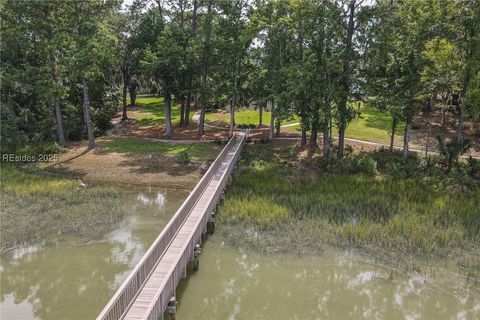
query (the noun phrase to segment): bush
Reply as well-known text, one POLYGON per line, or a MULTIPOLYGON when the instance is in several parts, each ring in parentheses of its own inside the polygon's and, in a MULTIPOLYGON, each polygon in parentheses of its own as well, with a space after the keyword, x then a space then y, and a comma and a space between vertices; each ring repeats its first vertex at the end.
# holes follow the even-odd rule
POLYGON ((52 155, 60 153, 62 149, 60 145, 58 143, 54 142, 52 143, 42 143, 28 146, 16 152, 16 154, 22 156, 22 155, 39 157, 37 156, 41 155, 48 155, 46 154, 52 155))
POLYGON ((366 156, 360 155, 362 156, 356 156, 351 158, 351 162, 350 166, 352 173, 364 173, 370 175, 375 175, 377 172, 377 164, 375 160, 371 157, 370 156, 366 156))
POLYGON ((186 151, 181 151, 178 155, 178 162, 182 164, 186 164, 190 163, 190 156, 188 152, 186 151))
POLYGON ((421 171, 416 159, 400 157, 399 158, 395 158, 388 162, 386 166, 386 173, 391 176, 398 179, 405 179, 417 177, 421 171))
POLYGON ((289 158, 293 159, 297 159, 299 154, 299 150, 296 147, 292 147, 288 149, 288 154, 289 158))
POLYGON ((445 161, 447 167, 447 171, 450 171, 453 165, 458 163, 458 160, 461 155, 465 153, 470 149, 471 145, 471 141, 467 139, 459 140, 461 139, 456 138, 449 140, 445 140, 442 136, 437 136, 437 141, 438 139, 440 153, 443 157, 445 161))
POLYGON ((0 106, 0 153, 6 153, 15 152, 17 148, 22 147, 27 141, 27 137, 25 133, 18 128, 16 115, 11 107, 5 103, 1 103, 0 106))
POLYGON ((465 166, 467 174, 474 178, 479 178, 480 180, 480 160, 474 158, 470 156, 467 160, 465 166))
POLYGON ((222 139, 221 139, 217 137, 215 137, 214 142, 215 144, 220 145, 222 144, 222 139))
POLYGON ((365 155, 355 155, 336 163, 334 159, 329 159, 321 158, 319 161, 319 166, 325 169, 333 166, 333 172, 344 174, 356 174, 377 175, 377 163, 372 157, 365 155))

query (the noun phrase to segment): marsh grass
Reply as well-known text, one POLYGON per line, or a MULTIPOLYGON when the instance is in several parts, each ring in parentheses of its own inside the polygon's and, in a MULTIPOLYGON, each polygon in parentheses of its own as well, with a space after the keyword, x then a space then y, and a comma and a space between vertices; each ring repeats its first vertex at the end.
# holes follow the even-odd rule
POLYGON ((386 175, 344 174, 321 172, 316 169, 300 169, 282 160, 282 152, 275 152, 263 146, 261 150, 249 145, 242 162, 241 173, 235 176, 233 185, 229 188, 226 199, 220 209, 219 218, 229 237, 238 236, 233 241, 252 241, 251 234, 263 237, 272 236, 263 249, 276 251, 277 245, 269 247, 269 242, 282 243, 285 249, 316 246, 320 243, 374 249, 396 254, 431 255, 442 254, 452 249, 473 245, 478 247, 480 243, 480 194, 478 190, 468 193, 441 190, 433 187, 421 179, 396 179, 386 175), (233 231, 233 229, 247 230, 251 232, 233 231))
POLYGON ((113 228, 118 221, 123 217, 124 211, 120 204, 121 192, 109 187, 89 187, 83 188, 79 185, 79 181, 47 173, 32 166, 26 166, 22 167, 3 163, 1 167, 1 220, 0 231, 1 247, 0 252, 5 252, 17 246, 41 242, 51 243, 66 237, 77 237, 83 240, 91 240, 102 236, 113 228))

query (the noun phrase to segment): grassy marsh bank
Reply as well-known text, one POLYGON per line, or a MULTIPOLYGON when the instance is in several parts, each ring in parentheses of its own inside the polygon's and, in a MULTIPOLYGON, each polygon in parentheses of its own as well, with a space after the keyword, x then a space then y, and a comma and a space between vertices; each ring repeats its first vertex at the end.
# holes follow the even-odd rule
POLYGON ((480 190, 477 185, 467 192, 460 188, 445 188, 424 178, 392 176, 392 171, 387 172, 383 169, 389 166, 378 161, 378 171, 374 174, 355 174, 338 172, 338 168, 325 167, 319 159, 303 159, 293 150, 274 150, 271 146, 249 145, 244 152, 239 171, 228 191, 225 201, 220 208, 218 216, 220 232, 234 245, 248 245, 264 252, 296 252, 302 254, 321 251, 323 245, 355 247, 392 256, 420 256, 433 257, 443 255, 458 249, 468 248, 480 252, 480 190))
POLYGON ((1 182, 1 223, 0 227, 1 241, 1 252, 7 251, 19 245, 26 245, 39 242, 51 243, 66 237, 77 237, 83 240, 88 240, 97 238, 109 231, 122 219, 124 213, 119 200, 122 194, 117 190, 109 187, 81 187, 78 180, 67 178, 38 169, 31 165, 19 166, 2 163, 0 176, 1 182))

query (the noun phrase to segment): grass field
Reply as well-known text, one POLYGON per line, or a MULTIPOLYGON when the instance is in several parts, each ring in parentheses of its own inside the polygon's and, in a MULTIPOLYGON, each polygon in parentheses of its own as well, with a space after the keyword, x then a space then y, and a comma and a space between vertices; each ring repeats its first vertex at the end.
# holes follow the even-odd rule
POLYGON ((221 147, 212 143, 180 144, 173 144, 133 138, 115 138, 110 140, 99 142, 99 145, 107 151, 113 151, 122 153, 143 154, 162 154, 170 156, 176 156, 183 152, 187 152, 192 160, 209 161, 214 159, 220 151, 221 147))
MULTIPOLYGON (((165 108, 164 104, 163 97, 158 96, 154 95, 138 95, 136 104, 141 107, 139 111, 134 113, 130 113, 129 117, 135 120, 138 124, 145 125, 156 125, 160 124, 165 123, 165 108)), ((172 123, 178 123, 180 118, 180 109, 179 105, 174 104, 172 107, 172 123)))
MULTIPOLYGON (((237 125, 246 124, 251 124, 258 125, 259 121, 259 110, 247 109, 243 108, 236 111, 235 116, 235 122, 237 125)), ((223 122, 229 125, 230 121, 230 113, 218 112, 210 112, 206 114, 206 121, 216 121, 223 122)), ((271 116, 271 112, 263 111, 263 125, 270 125, 271 116)), ((282 124, 289 124, 299 122, 299 118, 296 116, 291 119, 282 122, 282 124)))
POLYGON ((112 229, 125 213, 119 201, 121 194, 118 190, 108 187, 80 187, 79 181, 51 174, 31 166, 23 167, 2 163, 0 178, 2 182, 1 191, 1 222, 0 226, 1 242, 1 251, 8 250, 16 246, 39 242, 52 242, 67 237, 78 237, 83 240, 90 240, 100 237, 112 229))
MULTIPOLYGON (((380 112, 367 104, 362 103, 359 106, 360 117, 352 121, 346 131, 346 137, 382 143, 389 144, 390 140, 389 134, 391 125, 391 116, 380 112)), ((157 125, 165 122, 165 113, 163 99, 162 97, 151 95, 140 95, 137 99, 137 104, 142 107, 137 113, 131 113, 131 118, 141 125, 157 125)), ((258 125, 259 121, 259 114, 258 110, 248 109, 242 108, 235 113, 235 120, 237 125, 246 124, 258 125)), ((208 112, 206 115, 206 122, 224 122, 227 126, 230 122, 230 114, 223 112, 208 112)), ((396 129, 395 144, 401 145, 404 126, 401 122, 396 129)), ((172 121, 174 124, 179 122, 180 116, 180 108, 177 104, 172 107, 172 121)), ((300 132, 300 125, 282 128, 284 132, 296 133, 300 132)), ((298 123, 300 119, 296 116, 282 122, 282 125, 298 123)), ((263 124, 269 125, 271 113, 263 111, 263 124)), ((334 128, 334 136, 339 133, 334 128)), ((192 117, 195 112, 191 112, 192 117)))
POLYGON ((287 155, 262 146, 247 146, 242 159, 241 174, 236 175, 218 216, 227 238, 235 244, 249 244, 257 248, 256 242, 260 243, 259 251, 304 251, 323 243, 372 249, 393 254, 433 255, 472 244, 478 246, 480 242, 480 190, 470 193, 447 191, 432 187, 421 179, 397 179, 383 175, 345 174, 331 173, 320 170, 306 171, 285 163, 287 155), (262 237, 262 242, 254 236, 262 237))

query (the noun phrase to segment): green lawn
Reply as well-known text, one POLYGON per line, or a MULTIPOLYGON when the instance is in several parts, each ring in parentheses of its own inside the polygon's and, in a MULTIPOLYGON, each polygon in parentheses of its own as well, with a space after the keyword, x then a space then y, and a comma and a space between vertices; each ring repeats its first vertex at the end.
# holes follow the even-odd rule
MULTIPOLYGON (((237 125, 246 124, 253 124, 258 125, 259 121, 259 110, 247 109, 242 108, 235 113, 235 121, 237 125)), ((206 114, 206 121, 218 121, 230 124, 230 113, 216 112, 211 112, 206 114)), ((271 112, 263 111, 263 124, 268 125, 270 124, 271 116, 271 112)), ((299 117, 295 116, 292 118, 281 123, 283 124, 289 124, 299 122, 299 117)))
MULTIPOLYGON (((389 133, 391 129, 391 117, 388 115, 380 112, 367 104, 362 103, 359 110, 360 112, 360 117, 352 122, 348 127, 346 131, 346 137, 389 144, 390 140, 389 133)), ((397 126, 395 138, 395 144, 400 144, 403 138, 402 134, 404 129, 404 124, 402 122, 397 126)), ((337 135, 337 130, 335 130, 335 135, 337 135)))
MULTIPOLYGON (((391 140, 389 135, 391 123, 391 116, 380 112, 367 104, 361 104, 359 109, 360 113, 360 117, 354 120, 349 126, 346 131, 346 137, 388 144, 391 140)), ((259 120, 259 114, 258 110, 242 109, 236 112, 235 118, 237 124, 258 124, 259 120)), ((206 116, 207 121, 217 121, 229 123, 231 114, 227 113, 214 112, 216 113, 208 113, 206 116)), ((400 123, 396 131, 395 140, 396 144, 401 144, 404 125, 400 123)), ((282 128, 283 132, 300 133, 300 125, 282 128)), ((270 112, 263 112, 263 123, 268 125, 270 122, 270 112)), ((300 121, 296 115, 294 118, 282 122, 282 125, 296 123, 300 121)), ((338 135, 338 131, 334 128, 334 135, 338 135)))
MULTIPOLYGON (((389 131, 390 133, 391 120, 390 116, 380 112, 371 106, 363 103, 359 105, 360 117, 354 120, 349 126, 346 131, 346 137, 382 143, 389 144, 390 140, 389 131)), ((144 125, 156 125, 165 122, 165 114, 163 97, 152 95, 139 95, 137 98, 137 104, 142 108, 137 112, 130 116, 138 123, 144 125)), ((251 109, 242 108, 235 113, 235 120, 237 125, 246 124, 259 124, 259 111, 251 109)), ((206 114, 206 122, 222 122, 228 125, 230 121, 230 114, 222 112, 210 112, 206 114)), ((175 104, 172 108, 172 123, 178 123, 180 118, 180 106, 175 104)), ((397 128, 395 138, 395 144, 401 145, 404 124, 402 122, 397 128)), ((282 128, 283 132, 300 133, 300 125, 282 128)), ((270 121, 271 113, 263 111, 263 124, 269 125, 270 121)), ((282 122, 282 125, 295 123, 299 122, 299 118, 296 116, 288 120, 282 122)), ((334 135, 339 134, 335 128, 334 135)), ((192 117, 195 112, 191 112, 192 117)))
MULTIPOLYGON (((165 122, 165 112, 164 101, 163 97, 158 96, 154 95, 139 95, 137 98, 137 103, 141 108, 138 112, 129 114, 129 118, 130 117, 135 120, 138 124, 145 125, 155 125, 160 124, 165 122)), ((175 103, 172 107, 172 123, 178 123, 180 119, 180 106, 175 103)))
POLYGON ((209 161, 214 159, 220 151, 221 146, 208 143, 182 144, 177 144, 158 142, 147 140, 131 138, 115 138, 111 140, 99 142, 99 145, 107 151, 113 151, 122 153, 143 154, 164 154, 172 156, 176 156, 183 152, 187 152, 192 160, 196 160, 209 161))

